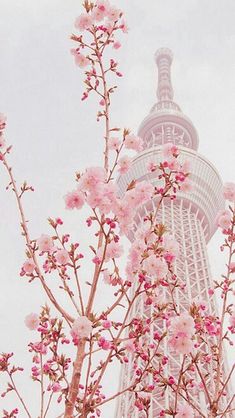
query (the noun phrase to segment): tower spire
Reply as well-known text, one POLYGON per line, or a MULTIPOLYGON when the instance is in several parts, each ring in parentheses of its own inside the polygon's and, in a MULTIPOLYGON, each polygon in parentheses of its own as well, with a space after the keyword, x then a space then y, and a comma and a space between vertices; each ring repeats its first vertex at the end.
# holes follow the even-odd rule
POLYGON ((150 111, 141 124, 139 128, 138 135, 143 138, 144 148, 150 148, 171 142, 178 146, 182 146, 191 149, 197 150, 198 146, 198 137, 196 129, 191 121, 181 110, 178 104, 173 101, 174 93, 171 81, 171 66, 173 58, 173 54, 171 50, 167 48, 159 48, 154 55, 158 70, 157 102, 153 106, 150 111))
POLYGON ((157 95, 159 102, 172 101, 173 99, 174 94, 171 81, 171 65, 173 57, 173 54, 171 50, 167 48, 161 48, 156 51, 155 55, 155 59, 158 67, 158 84, 157 95))

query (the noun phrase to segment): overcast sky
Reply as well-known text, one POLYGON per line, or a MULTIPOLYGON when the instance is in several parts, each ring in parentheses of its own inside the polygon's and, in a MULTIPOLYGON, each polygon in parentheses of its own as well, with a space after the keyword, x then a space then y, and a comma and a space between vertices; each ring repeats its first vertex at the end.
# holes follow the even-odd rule
MULTIPOLYGON (((35 188, 35 194, 26 198, 27 217, 31 220, 30 228, 34 237, 49 231, 46 220, 50 216, 60 216, 65 219, 69 229, 79 233, 77 216, 64 214, 63 195, 73 187, 74 172, 100 163, 101 155, 99 145, 103 134, 95 119, 96 107, 91 97, 86 103, 81 103, 82 81, 80 70, 75 66, 69 51, 73 45, 68 36, 74 31, 73 22, 81 10, 79 0, 0 0, 0 111, 8 115, 7 139, 14 147, 11 159, 18 180, 28 180, 35 188)), ((156 90, 157 72, 153 57, 155 50, 164 46, 171 48, 174 54, 172 69, 172 78, 175 95, 174 99, 193 122, 199 134, 199 151, 215 165, 224 181, 235 181, 235 27, 234 23, 235 9, 234 0, 130 0, 113 1, 124 10, 130 31, 123 43, 123 48, 116 53, 124 76, 120 81, 120 86, 114 102, 113 123, 118 126, 131 128, 135 131, 156 100, 156 90)), ((23 354, 28 340, 31 336, 24 326, 24 319, 28 312, 37 310, 46 299, 36 284, 28 285, 18 274, 24 258, 24 244, 19 232, 18 217, 13 196, 5 191, 6 177, 1 169, 0 174, 0 272, 1 284, 0 305, 1 351, 14 351, 27 367, 28 357, 23 354)), ((208 248, 214 278, 223 271, 224 255, 220 255, 218 248, 221 238, 221 234, 216 234, 208 248)), ((37 417, 36 398, 31 403, 32 416, 37 417)), ((26 382, 22 386, 23 391, 29 388, 26 382)), ((112 409, 104 417, 111 418, 112 409)))

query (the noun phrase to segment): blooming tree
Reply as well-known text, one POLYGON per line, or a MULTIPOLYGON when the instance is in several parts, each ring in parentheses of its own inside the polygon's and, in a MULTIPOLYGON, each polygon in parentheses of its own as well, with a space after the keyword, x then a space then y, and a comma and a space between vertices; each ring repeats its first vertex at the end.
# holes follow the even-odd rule
MULTIPOLYGON (((159 210, 164 200, 175 199, 179 190, 190 193, 192 188, 189 163, 180 164, 179 159, 180 150, 172 143, 162 147, 162 161, 158 164, 152 160, 145 169, 159 180, 155 187, 149 182, 132 180, 123 193, 119 190, 116 180, 117 175, 127 173, 131 166, 134 153, 142 151, 142 139, 130 131, 113 126, 110 112, 112 96, 117 88, 116 80, 122 76, 117 61, 112 56, 121 46, 120 38, 127 34, 128 28, 121 11, 107 0, 98 0, 94 3, 85 0, 83 13, 75 20, 76 33, 71 36, 74 46, 71 52, 80 71, 84 73, 85 89, 82 96, 82 102, 92 95, 97 99, 97 121, 104 124, 103 166, 88 167, 84 172, 76 173, 76 186, 64 196, 66 210, 80 211, 85 209, 89 214, 86 220, 88 238, 85 244, 91 255, 85 256, 80 242, 72 242, 69 234, 63 231, 63 222, 61 218, 49 219, 51 234, 42 233, 40 237, 31 237, 23 208, 24 194, 34 189, 25 182, 18 187, 8 160, 11 150, 4 138, 7 117, 0 113, 0 160, 9 177, 8 189, 13 191, 18 206, 22 231, 26 246, 26 258, 22 265, 20 276, 30 282, 39 281, 49 301, 41 310, 27 315, 24 323, 32 332, 32 339, 27 347, 32 357, 31 378, 38 386, 40 392, 39 417, 54 416, 53 409, 55 402, 61 406, 61 417, 95 418, 102 415, 102 406, 128 392, 132 393, 134 406, 144 416, 149 416, 151 394, 160 387, 163 397, 167 387, 174 396, 174 403, 160 413, 161 417, 190 418, 196 416, 225 417, 234 410, 232 396, 225 406, 221 401, 228 392, 228 386, 234 370, 234 365, 224 376, 223 371, 224 344, 233 345, 232 337, 235 332, 235 309, 230 297, 234 291, 235 262, 233 261, 235 236, 235 184, 227 183, 224 187, 224 195, 229 207, 219 213, 216 221, 225 238, 220 250, 228 252, 227 272, 209 290, 211 298, 217 293, 222 302, 220 316, 210 315, 203 301, 194 301, 187 311, 181 312, 174 297, 177 288, 184 286, 175 273, 174 266, 179 254, 179 244, 166 226, 162 224, 159 210), (104 377, 114 365, 123 365, 129 362, 133 363, 133 378, 130 384, 121 391, 107 390, 103 383, 104 377), (143 219, 128 250, 126 267, 123 267, 124 239, 132 230, 136 211, 147 204, 150 200, 154 200, 156 209, 143 219), (164 351, 164 342, 178 357, 181 365, 177 376, 167 376, 168 353, 164 351), (146 306, 154 305, 154 309, 148 319, 130 315, 133 307, 141 298, 146 306), (104 303, 102 311, 97 311, 96 303, 99 286, 110 286, 113 290, 113 297, 104 303), (208 416, 194 403, 194 392, 200 389, 204 391, 208 406, 208 416), (208 363, 212 364, 213 378, 216 382, 213 398, 208 390, 208 377, 204 371, 208 363), (60 302, 56 292, 50 285, 51 275, 56 278, 59 287, 67 297, 65 305, 60 302), (155 333, 152 341, 149 336, 150 325, 159 320, 164 326, 161 333, 155 333), (165 287, 169 288, 170 299, 164 304, 160 295, 165 287), (86 263, 92 263, 94 273, 87 278, 86 263)), ((24 371, 20 366, 14 366, 13 353, 3 353, 0 358, 0 371, 6 378, 6 385, 1 397, 16 395, 12 411, 3 410, 3 418, 22 416, 32 417, 27 399, 23 398, 15 382, 15 375, 24 371)))

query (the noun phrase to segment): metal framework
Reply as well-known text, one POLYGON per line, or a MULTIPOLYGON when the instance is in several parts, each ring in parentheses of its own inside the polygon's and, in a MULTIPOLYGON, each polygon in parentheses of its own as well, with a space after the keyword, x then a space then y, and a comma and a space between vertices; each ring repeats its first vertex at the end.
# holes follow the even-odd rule
MULTIPOLYGON (((208 290, 212 285, 206 245, 215 231, 214 219, 219 209, 223 208, 222 185, 220 177, 214 167, 202 156, 197 152, 198 142, 197 133, 192 123, 181 111, 178 105, 172 101, 173 97, 170 75, 170 67, 172 60, 172 52, 167 49, 159 49, 155 55, 158 68, 158 87, 157 94, 159 101, 142 123, 139 130, 139 135, 143 138, 145 150, 137 156, 128 173, 120 177, 118 182, 121 193, 125 191, 127 185, 134 179, 139 181, 148 180, 156 184, 155 175, 147 173, 146 166, 149 160, 159 162, 161 158, 161 145, 168 142, 176 143, 180 149, 180 157, 181 161, 189 160, 191 164, 191 179, 193 183, 193 193, 187 194, 179 192, 176 200, 163 203, 159 215, 159 220, 165 224, 175 237, 180 245, 180 255, 176 263, 176 275, 186 286, 184 290, 176 289, 176 301, 182 313, 196 297, 205 300, 212 315, 217 311, 213 299, 209 297, 208 290)), ((128 392, 119 398, 115 414, 116 418, 141 418, 145 416, 134 408, 134 396, 128 392)), ((161 410, 173 405, 172 392, 168 389, 164 394, 158 389, 152 394, 149 418, 158 418, 161 410)), ((144 216, 155 208, 155 202, 151 201, 139 210, 135 218, 135 225, 129 236, 130 241, 134 241, 136 231, 141 223, 144 216)), ((166 373, 168 375, 178 376, 181 358, 170 352, 165 343, 164 349, 169 358, 166 373)), ((120 391, 130 384, 133 374, 131 361, 127 364, 122 366, 120 378, 120 391)), ((130 314, 134 316, 148 317, 151 312, 152 306, 146 307, 142 300, 137 303, 130 314)), ((207 417, 208 412, 206 399, 203 391, 197 390, 193 395, 194 404, 200 407, 207 417)), ((214 385, 210 363, 205 371, 208 375, 208 390, 212 393, 214 385)), ((164 324, 160 321, 153 324, 151 330, 151 336, 155 331, 163 329, 164 324)), ((164 296, 167 300, 168 296, 166 287, 164 296)), ((227 413, 225 418, 231 418, 231 414, 227 413)))

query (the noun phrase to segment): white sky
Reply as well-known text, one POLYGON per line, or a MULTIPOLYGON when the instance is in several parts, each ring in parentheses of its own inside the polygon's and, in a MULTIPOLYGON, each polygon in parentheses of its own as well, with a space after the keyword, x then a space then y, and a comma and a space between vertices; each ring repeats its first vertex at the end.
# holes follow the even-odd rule
MULTIPOLYGON (((30 228, 34 237, 49 231, 46 220, 50 216, 62 216, 71 230, 83 239, 84 233, 79 231, 78 214, 64 213, 63 195, 73 187, 74 172, 100 163, 100 145, 102 133, 95 120, 96 107, 92 98, 81 104, 81 73, 75 65, 69 51, 73 45, 68 36, 74 31, 73 24, 75 17, 81 12, 79 0, 0 0, 0 111, 8 115, 8 125, 6 133, 9 143, 14 144, 14 151, 11 158, 18 181, 27 179, 35 188, 35 193, 26 197, 27 217, 31 220, 30 228)), ((131 1, 117 0, 113 2, 124 10, 131 31, 125 39, 123 49, 116 52, 124 76, 114 100, 113 115, 113 124, 136 130, 155 102, 157 73, 153 57, 155 49, 166 46, 173 50, 172 78, 176 101, 193 122, 199 134, 200 143, 199 151, 215 165, 224 181, 235 181, 235 104, 235 28, 234 24, 235 4, 233 0, 139 0, 131 1)), ((29 358, 24 351, 31 334, 24 329, 24 318, 30 312, 36 310, 46 300, 36 284, 28 285, 18 274, 24 258, 24 248, 23 241, 19 234, 18 217, 13 196, 5 191, 6 177, 0 169, 0 275, 1 283, 0 306, 0 324, 1 334, 0 351, 15 351, 26 367, 30 367, 29 358)), ((220 233, 215 235, 210 246, 210 258, 214 278, 223 271, 224 255, 219 254, 220 233)), ((37 414, 37 403, 26 381, 22 385, 22 391, 30 392, 33 417, 37 414)), ((111 418, 113 409, 106 409, 105 418, 111 418)), ((10 406, 14 406, 11 399, 10 406)))

